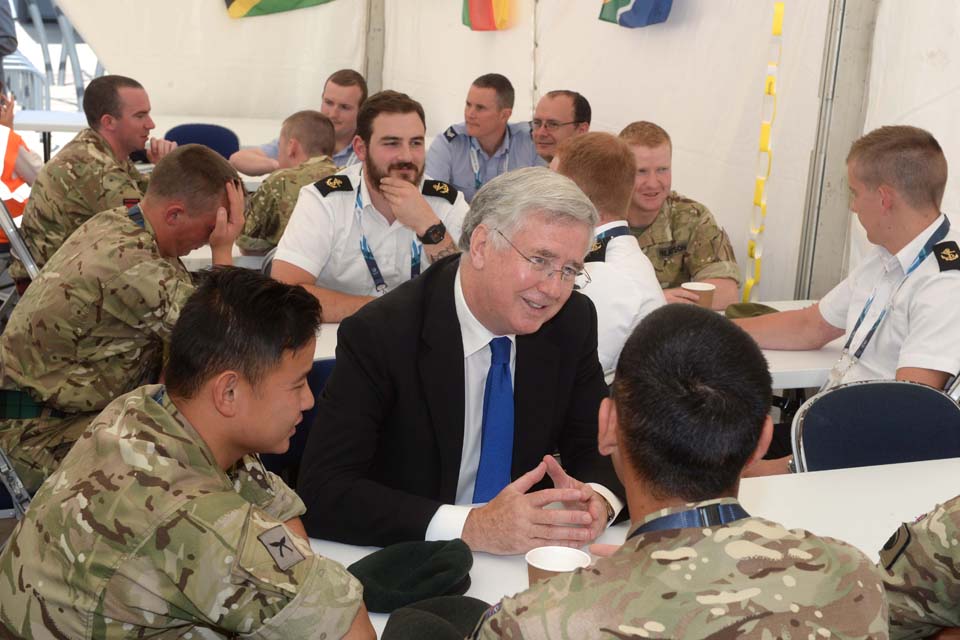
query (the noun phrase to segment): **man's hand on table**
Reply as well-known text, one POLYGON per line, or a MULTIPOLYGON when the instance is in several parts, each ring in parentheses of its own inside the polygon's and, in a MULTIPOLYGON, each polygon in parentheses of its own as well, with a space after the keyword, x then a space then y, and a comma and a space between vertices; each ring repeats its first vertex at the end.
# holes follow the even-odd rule
POLYGON ((605 506, 598 530, 591 508, 597 509, 594 500, 599 497, 587 486, 563 474, 569 481, 567 486, 526 493, 548 474, 548 464, 545 460, 536 467, 505 487, 495 498, 485 505, 472 510, 466 520, 461 537, 473 550, 505 555, 523 553, 536 547, 550 545, 567 546, 577 548, 595 539, 606 525, 605 506), (577 508, 549 509, 544 507, 555 502, 560 502, 577 508))
POLYGON ((587 497, 583 500, 564 502, 564 508, 571 510, 585 511, 590 514, 592 520, 589 526, 591 533, 590 540, 594 540, 604 532, 608 522, 608 502, 590 486, 568 475, 553 456, 546 455, 542 462, 547 465, 547 472, 556 488, 567 488, 578 489, 587 497))

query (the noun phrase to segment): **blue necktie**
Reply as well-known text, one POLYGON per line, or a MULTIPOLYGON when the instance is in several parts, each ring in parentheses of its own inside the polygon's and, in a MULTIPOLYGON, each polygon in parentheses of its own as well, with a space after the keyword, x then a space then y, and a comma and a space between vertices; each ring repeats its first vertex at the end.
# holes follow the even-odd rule
POLYGON ((506 337, 494 338, 490 343, 492 355, 485 386, 483 408, 481 454, 476 479, 473 499, 475 503, 489 502, 510 482, 513 443, 514 421, 514 405, 510 369, 510 358, 511 340, 506 337))

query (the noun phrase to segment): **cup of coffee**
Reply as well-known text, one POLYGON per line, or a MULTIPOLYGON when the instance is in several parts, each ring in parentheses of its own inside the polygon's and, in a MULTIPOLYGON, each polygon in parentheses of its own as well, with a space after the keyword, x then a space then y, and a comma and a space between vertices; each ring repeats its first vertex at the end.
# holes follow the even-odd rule
POLYGON ((590 555, 578 549, 558 546, 546 546, 533 549, 525 555, 528 569, 528 582, 530 586, 538 582, 563 573, 571 572, 579 568, 589 566, 591 559, 590 555))
POLYGON ((707 308, 712 308, 714 292, 716 287, 712 283, 698 282, 689 282, 681 284, 681 288, 699 295, 698 305, 707 308))

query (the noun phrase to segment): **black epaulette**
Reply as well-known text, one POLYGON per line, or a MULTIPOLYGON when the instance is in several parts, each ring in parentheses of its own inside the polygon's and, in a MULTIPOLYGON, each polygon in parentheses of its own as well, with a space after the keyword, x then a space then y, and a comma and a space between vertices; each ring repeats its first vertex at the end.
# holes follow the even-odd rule
POLYGON ((459 192, 456 188, 443 181, 433 180, 425 180, 423 184, 422 193, 427 196, 431 196, 443 198, 451 204, 455 203, 459 192))
POLYGON ((939 243, 934 246, 934 250, 939 266, 941 272, 951 270, 960 270, 960 249, 955 241, 945 241, 939 243))
POLYGON ((324 198, 332 192, 341 191, 353 191, 353 187, 349 178, 345 175, 333 175, 317 181, 314 185, 324 198))
POLYGON ((449 141, 454 140, 458 135, 453 126, 451 125, 443 134, 445 138, 449 141))

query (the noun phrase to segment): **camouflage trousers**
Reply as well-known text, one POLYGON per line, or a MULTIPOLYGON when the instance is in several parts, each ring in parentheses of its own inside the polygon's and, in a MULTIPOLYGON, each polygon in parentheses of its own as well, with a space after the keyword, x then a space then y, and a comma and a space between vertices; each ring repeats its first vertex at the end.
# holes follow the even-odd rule
POLYGON ((99 412, 91 412, 71 415, 64 417, 43 417, 23 419, 0 419, 0 445, 6 453, 24 485, 31 494, 35 493, 46 478, 56 470, 73 445, 80 437, 99 412))

